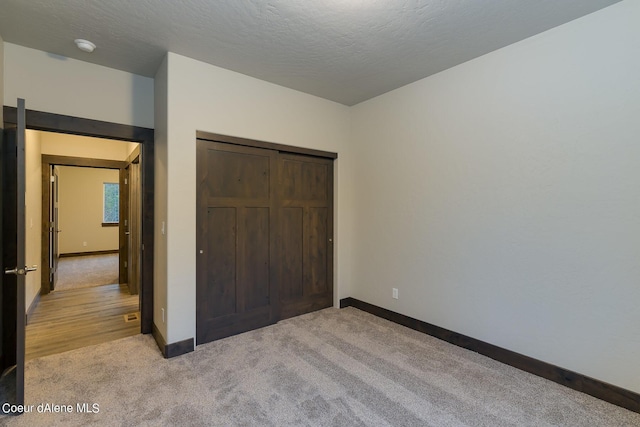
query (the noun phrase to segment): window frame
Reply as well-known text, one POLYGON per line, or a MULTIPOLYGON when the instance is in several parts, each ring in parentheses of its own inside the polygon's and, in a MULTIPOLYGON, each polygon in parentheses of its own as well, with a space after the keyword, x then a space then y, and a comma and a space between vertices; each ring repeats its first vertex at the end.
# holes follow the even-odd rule
POLYGON ((103 182, 102 195, 103 206, 102 209, 102 227, 114 227, 119 226, 120 214, 120 182, 103 182), (107 188, 112 185, 115 185, 118 191, 116 200, 117 206, 116 204, 117 221, 106 221, 107 207, 107 188))

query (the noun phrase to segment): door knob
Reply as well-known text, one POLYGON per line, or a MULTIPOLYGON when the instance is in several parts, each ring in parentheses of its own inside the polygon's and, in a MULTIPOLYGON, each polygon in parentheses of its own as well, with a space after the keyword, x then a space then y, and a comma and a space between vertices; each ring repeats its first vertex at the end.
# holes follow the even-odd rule
POLYGON ((5 269, 5 274, 14 275, 19 275, 24 273, 24 271, 23 270, 19 270, 16 266, 16 268, 10 269, 5 269), (22 273, 19 272, 22 271, 22 273))
POLYGON ((25 275, 30 272, 36 271, 37 269, 37 265, 33 265, 32 267, 16 268, 18 267, 11 269, 7 269, 5 270, 5 274, 20 275, 25 275))

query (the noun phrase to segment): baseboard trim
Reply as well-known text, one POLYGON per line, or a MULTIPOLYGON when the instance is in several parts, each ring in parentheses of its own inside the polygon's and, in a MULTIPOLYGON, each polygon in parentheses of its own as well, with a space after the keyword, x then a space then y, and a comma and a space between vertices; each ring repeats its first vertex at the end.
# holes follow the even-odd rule
POLYGON ((159 349, 163 355, 164 357, 165 352, 166 342, 163 337, 159 330, 154 322, 153 324, 152 322, 152 335, 159 349))
POLYGON ((495 360, 570 388, 640 414, 640 394, 631 391, 527 356, 430 324, 354 298, 349 297, 340 300, 340 308, 353 307, 393 322, 440 339, 455 345, 478 353, 495 360))
POLYGON ((72 257, 85 256, 100 255, 111 254, 115 254, 119 253, 119 252, 118 248, 114 250, 93 251, 87 252, 80 252, 70 253, 60 254, 59 257, 61 258, 72 257))
POLYGON ((194 338, 189 338, 191 339, 186 339, 181 341, 165 345, 165 352, 164 354, 165 358, 171 358, 186 354, 194 351, 194 338))
POLYGON ((180 341, 175 343, 167 344, 164 338, 157 327, 155 323, 153 323, 152 328, 152 335, 161 352, 166 359, 171 358, 186 354, 194 351, 194 339, 192 338, 180 341))
POLYGON ((29 324, 29 320, 32 316, 34 311, 38 304, 40 300, 40 293, 38 292, 35 297, 32 301, 26 313, 26 324, 29 324))

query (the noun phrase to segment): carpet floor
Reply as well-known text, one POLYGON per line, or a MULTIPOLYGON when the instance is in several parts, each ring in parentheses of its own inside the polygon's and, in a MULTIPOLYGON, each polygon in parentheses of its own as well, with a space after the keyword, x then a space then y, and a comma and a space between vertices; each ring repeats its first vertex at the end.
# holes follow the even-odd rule
POLYGON ((118 267, 119 254, 114 254, 92 255, 87 256, 65 257, 59 259, 58 268, 58 276, 55 287, 55 291, 84 288, 119 283, 119 265, 118 267))
POLYGON ((485 357, 392 323, 353 308, 339 310, 332 308, 282 321, 278 324, 197 347, 195 352, 167 360, 162 358, 152 338, 141 335, 29 361, 26 367, 26 403, 34 406, 34 412, 17 417, 6 417, 0 421, 10 426, 165 425, 278 426, 640 426, 640 415, 518 370, 485 357), (37 413, 38 404, 72 404, 73 413, 37 413), (77 413, 77 403, 98 404, 99 413, 77 413))

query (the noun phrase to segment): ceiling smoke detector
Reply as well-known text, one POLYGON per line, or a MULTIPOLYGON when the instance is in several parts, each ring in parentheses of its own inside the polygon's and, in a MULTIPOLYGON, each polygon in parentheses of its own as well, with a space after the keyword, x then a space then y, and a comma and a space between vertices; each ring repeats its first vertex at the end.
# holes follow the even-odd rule
POLYGON ((74 41, 78 48, 83 51, 89 53, 93 52, 96 47, 97 46, 93 43, 87 40, 81 39, 77 39, 74 41))

